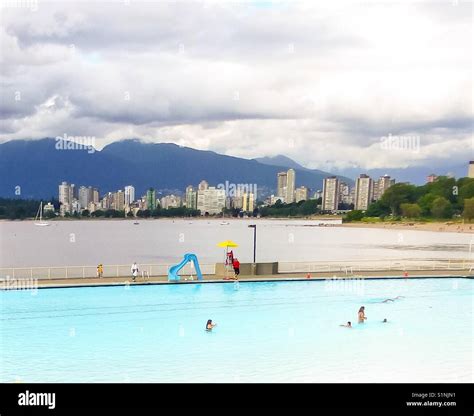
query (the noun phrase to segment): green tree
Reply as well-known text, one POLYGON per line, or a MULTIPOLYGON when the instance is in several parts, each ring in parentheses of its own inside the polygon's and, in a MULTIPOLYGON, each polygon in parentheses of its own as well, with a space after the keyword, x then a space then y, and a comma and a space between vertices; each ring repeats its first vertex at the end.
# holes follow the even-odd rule
POLYGON ((400 215, 400 205, 403 203, 412 203, 416 201, 417 191, 416 187, 413 185, 403 183, 399 183, 392 186, 385 191, 380 200, 381 204, 390 208, 392 215, 400 215))
POLYGON ((443 197, 453 202, 455 201, 456 197, 453 192, 454 187, 457 185, 456 180, 453 178, 444 176, 440 176, 433 182, 420 187, 420 191, 424 194, 429 193, 438 196, 443 197))
POLYGON ((415 203, 414 204, 408 203, 404 203, 400 205, 400 208, 402 216, 409 218, 416 218, 420 216, 421 214, 421 209, 419 205, 415 203))
POLYGON ((437 198, 437 196, 429 193, 422 196, 418 199, 418 205, 420 206, 421 210, 421 215, 426 216, 430 216, 431 214, 431 208, 435 199, 437 198))
POLYGON ((437 197, 433 202, 431 208, 431 210, 433 217, 438 218, 450 218, 452 215, 452 206, 449 200, 444 197, 437 197))
POLYGON ((468 178, 463 178, 458 181, 459 185, 459 196, 461 200, 472 198, 474 197, 474 179, 468 178), (468 181, 462 181, 462 179, 471 179, 468 181))
POLYGON ((139 210, 137 213, 137 217, 144 218, 149 218, 151 214, 150 210, 146 209, 148 210, 139 210))
POLYGON ((364 212, 360 210, 355 210, 348 213, 347 214, 344 219, 347 222, 358 221, 362 220, 363 217, 364 219, 364 212))
POLYGON ((166 211, 164 210, 162 210, 160 206, 158 206, 151 212, 151 216, 155 218, 162 216, 162 211, 166 211))
POLYGON ((368 208, 365 213, 365 216, 370 217, 383 217, 390 214, 390 209, 389 207, 385 205, 381 201, 377 201, 371 204, 370 204, 368 208))
POLYGON ((300 214, 305 216, 313 214, 317 212, 317 201, 315 200, 308 200, 304 202, 299 206, 298 210, 300 214))
POLYGON ((474 217, 474 198, 470 198, 468 199, 464 199, 464 206, 463 215, 466 220, 471 221, 474 217))
POLYGON ((84 217, 89 217, 90 215, 90 211, 87 209, 85 209, 83 210, 81 215, 84 217))
POLYGON ((56 215, 54 211, 51 211, 49 210, 44 213, 44 217, 47 219, 50 219, 56 217, 56 215))

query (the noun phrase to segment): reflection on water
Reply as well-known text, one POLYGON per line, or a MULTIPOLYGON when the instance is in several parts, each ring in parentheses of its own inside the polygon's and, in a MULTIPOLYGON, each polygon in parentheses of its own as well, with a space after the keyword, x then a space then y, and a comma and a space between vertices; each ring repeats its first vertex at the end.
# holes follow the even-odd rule
POLYGON ((424 244, 416 245, 402 245, 382 245, 382 247, 387 249, 394 250, 408 250, 429 251, 452 252, 465 252, 469 253, 469 244, 438 244, 422 245, 424 244))

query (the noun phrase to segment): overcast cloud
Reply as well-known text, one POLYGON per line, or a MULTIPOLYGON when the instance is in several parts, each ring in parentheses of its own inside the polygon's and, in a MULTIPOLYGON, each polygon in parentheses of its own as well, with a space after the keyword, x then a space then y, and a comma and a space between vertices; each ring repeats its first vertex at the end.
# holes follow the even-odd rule
POLYGON ((169 142, 246 158, 284 154, 311 168, 325 169, 358 166, 362 168, 403 167, 430 163, 434 166, 462 163, 473 157, 472 108, 473 87, 472 80, 472 3, 459 1, 410 2, 348 1, 317 2, 291 1, 222 1, 149 1, 47 2, 7 1, 1 9, 1 79, 2 87, 0 140, 67 136, 95 136, 99 147, 116 140, 133 137, 156 142, 169 142), (419 136, 420 147, 411 151, 381 148, 381 139, 389 135, 419 136))

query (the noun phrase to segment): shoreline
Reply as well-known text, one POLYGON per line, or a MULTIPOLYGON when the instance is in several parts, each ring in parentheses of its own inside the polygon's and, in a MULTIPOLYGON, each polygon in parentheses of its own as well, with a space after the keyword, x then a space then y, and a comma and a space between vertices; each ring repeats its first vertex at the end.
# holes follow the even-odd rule
POLYGON ((357 228, 383 229, 392 230, 402 230, 440 232, 461 233, 474 234, 474 224, 468 223, 452 222, 448 221, 446 222, 399 222, 401 223, 393 222, 386 222, 370 223, 358 222, 344 223, 339 225, 335 225, 335 227, 357 228))
MULTIPOLYGON (((451 221, 417 222, 416 221, 384 222, 352 222, 340 223, 342 217, 338 216, 315 216, 313 217, 262 217, 258 218, 252 217, 243 218, 225 217, 170 217, 148 218, 61 218, 54 218, 45 221, 52 223, 61 223, 83 221, 117 221, 121 222, 126 221, 137 222, 160 221, 175 221, 200 222, 204 221, 211 222, 227 222, 250 221, 273 221, 277 222, 282 221, 307 221, 310 226, 356 228, 398 230, 462 233, 474 234, 474 223, 466 223, 451 221), (334 224, 317 224, 318 221, 334 222, 334 224)), ((35 221, 35 218, 18 220, 0 219, 0 223, 30 223, 35 221)))

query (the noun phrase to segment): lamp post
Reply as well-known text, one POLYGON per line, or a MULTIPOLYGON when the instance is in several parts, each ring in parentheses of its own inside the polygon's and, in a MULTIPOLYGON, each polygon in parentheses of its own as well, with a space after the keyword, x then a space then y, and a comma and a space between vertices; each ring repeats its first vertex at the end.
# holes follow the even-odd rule
POLYGON ((253 240, 253 263, 256 264, 256 224, 251 224, 253 225, 248 225, 249 228, 253 228, 254 229, 253 240))

